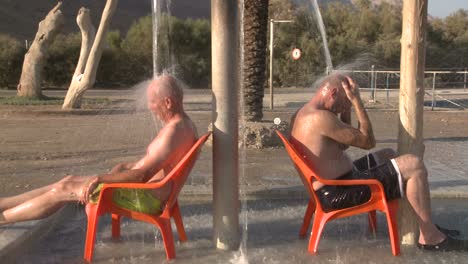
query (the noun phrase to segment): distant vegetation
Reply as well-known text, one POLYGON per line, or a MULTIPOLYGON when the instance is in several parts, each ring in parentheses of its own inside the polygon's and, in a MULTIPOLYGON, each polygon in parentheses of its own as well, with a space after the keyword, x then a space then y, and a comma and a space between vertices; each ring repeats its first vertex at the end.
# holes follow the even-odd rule
MULTIPOLYGON (((372 64, 379 68, 399 68, 401 27, 401 7, 385 4, 373 8, 368 1, 359 1, 355 6, 333 1, 322 12, 329 42, 329 47, 335 67, 347 64, 356 69, 368 69, 372 64)), ((306 7, 296 7, 291 0, 270 0, 270 18, 293 19, 294 23, 280 24, 275 29, 275 84, 280 86, 301 85, 310 85, 316 75, 322 75, 325 70, 322 42, 312 10, 306 7), (294 47, 299 47, 302 51, 301 59, 297 61, 291 60, 291 52, 294 47)), ((210 79, 211 59, 210 23, 205 19, 193 20, 164 16, 159 36, 159 59, 162 68, 168 67, 172 70, 192 87, 208 87, 210 79)), ((107 34, 107 47, 100 62, 96 85, 104 87, 129 86, 152 76, 152 24, 150 15, 135 22, 126 33, 112 31, 107 34)), ((468 67, 468 10, 460 10, 443 19, 434 19, 429 22, 427 33, 426 68, 463 68, 468 67)), ((80 50, 80 32, 59 36, 52 45, 45 69, 45 86, 56 86, 67 87, 75 68, 80 50)), ((0 87, 15 87, 19 79, 25 50, 22 42, 9 36, 0 34, 0 87)))

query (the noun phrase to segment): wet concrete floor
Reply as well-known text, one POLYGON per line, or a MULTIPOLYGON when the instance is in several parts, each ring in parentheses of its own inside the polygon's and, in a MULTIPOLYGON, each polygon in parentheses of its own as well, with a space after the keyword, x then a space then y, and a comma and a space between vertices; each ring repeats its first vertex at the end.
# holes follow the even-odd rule
MULTIPOLYGON (((241 215, 243 242, 239 251, 216 251, 212 242, 212 219, 211 204, 202 202, 194 203, 184 202, 181 206, 184 223, 189 240, 184 243, 176 242, 177 258, 169 263, 335 263, 466 263, 468 252, 456 253, 437 253, 427 252, 414 248, 402 248, 402 256, 394 257, 391 252, 386 222, 382 214, 378 214, 378 232, 374 235, 368 231, 366 214, 333 221, 327 224, 321 239, 317 256, 307 253, 308 238, 300 240, 298 233, 306 205, 306 200, 297 199, 283 200, 263 200, 249 200, 243 203, 241 215)), ((150 225, 125 219, 122 224, 122 236, 120 241, 112 241, 110 231, 110 219, 106 216, 100 223, 97 239, 94 263, 166 263, 164 247, 158 230, 150 225)), ((86 226, 86 217, 83 210, 77 207, 75 215, 68 221, 58 225, 47 234, 36 241, 32 247, 24 250, 22 256, 17 258, 16 263, 61 263, 65 264, 76 263, 84 263, 82 259, 86 226)), ((433 216, 437 224, 461 230, 461 237, 468 239, 468 204, 466 200, 450 199, 435 199, 433 203, 433 216)))

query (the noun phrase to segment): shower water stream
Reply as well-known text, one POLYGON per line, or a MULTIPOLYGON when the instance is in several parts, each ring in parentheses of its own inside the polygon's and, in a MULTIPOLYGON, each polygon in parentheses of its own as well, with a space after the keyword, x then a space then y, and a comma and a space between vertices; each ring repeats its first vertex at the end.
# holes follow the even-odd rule
POLYGON ((175 66, 176 62, 171 52, 169 47, 166 48, 166 52, 167 53, 163 54, 160 46, 160 42, 165 43, 163 38, 161 42, 159 34, 162 26, 167 26, 167 34, 162 37, 166 37, 169 46, 169 35, 171 31, 171 26, 168 19, 167 19, 171 14, 170 10, 172 1, 170 0, 152 0, 152 18, 153 48, 152 52, 153 56, 153 78, 155 78, 164 71, 165 72, 174 73, 175 66), (163 9, 167 15, 165 18, 167 23, 162 23, 163 18, 162 13, 163 9), (165 9, 163 8, 165 3, 165 9))
POLYGON ((323 47, 325 55, 326 62, 327 68, 327 74, 333 70, 333 66, 331 56, 329 51, 327 38, 322 16, 321 13, 317 0, 311 0, 311 2, 314 8, 316 15, 317 22, 319 27, 322 38, 323 43, 323 47))
POLYGON ((157 51, 158 45, 158 30, 160 25, 159 20, 161 14, 160 1, 161 0, 152 0, 152 16, 153 24, 152 22, 153 36, 153 53, 152 51, 153 57, 153 79, 154 77, 155 79, 158 74, 158 49, 157 51))
MULTIPOLYGON (((229 261, 233 264, 248 264, 248 251, 247 247, 248 233, 248 203, 246 197, 247 190, 241 188, 247 185, 241 182, 245 180, 246 174, 245 165, 247 160, 246 151, 246 144, 244 134, 246 123, 245 116, 241 114, 239 121, 239 134, 242 138, 242 143, 239 150, 240 159, 239 160, 239 192, 241 205, 240 212, 241 238, 239 249, 229 261)), ((239 94, 239 113, 244 113, 243 80, 244 42, 244 28, 243 24, 244 16, 244 0, 240 0, 239 3, 239 38, 239 78, 240 79, 239 86, 240 93, 239 94)))

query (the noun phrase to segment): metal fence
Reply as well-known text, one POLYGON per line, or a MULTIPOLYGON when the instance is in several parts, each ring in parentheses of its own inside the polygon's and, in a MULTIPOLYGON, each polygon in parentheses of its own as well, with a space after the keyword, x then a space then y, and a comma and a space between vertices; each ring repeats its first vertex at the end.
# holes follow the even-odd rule
MULTIPOLYGON (((465 68, 464 70, 429 70, 425 71, 425 78, 424 82, 426 95, 430 97, 431 101, 430 105, 432 109, 438 106, 456 107, 462 109, 468 109, 467 76, 468 72, 465 68)), ((382 93, 386 103, 390 103, 391 94, 399 91, 400 83, 400 70, 376 70, 373 65, 370 70, 338 70, 341 72, 350 74, 363 90, 367 91, 371 94, 369 99, 375 101, 378 96, 381 101, 382 93)))

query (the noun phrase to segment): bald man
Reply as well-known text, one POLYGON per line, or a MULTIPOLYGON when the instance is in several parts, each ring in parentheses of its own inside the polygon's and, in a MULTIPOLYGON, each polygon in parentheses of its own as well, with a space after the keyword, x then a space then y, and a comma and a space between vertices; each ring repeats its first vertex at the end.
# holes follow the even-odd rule
MULTIPOLYGON (((11 197, 0 198, 0 224, 38 219, 46 217, 55 212, 68 202, 80 202, 84 204, 96 201, 103 183, 142 183, 159 181, 165 177, 195 143, 198 137, 195 126, 183 110, 183 91, 175 78, 168 75, 163 75, 151 82, 147 88, 147 99, 148 107, 155 117, 165 124, 149 145, 145 156, 136 162, 121 163, 116 165, 108 174, 89 176, 74 176, 70 175, 53 184, 11 197)), ((120 189, 114 191, 114 202, 120 206, 145 213, 157 213, 162 211, 162 204, 169 198, 170 186, 157 190, 142 190, 120 189)))
MULTIPOLYGON (((432 222, 429 189, 427 177, 427 170, 422 160, 417 156, 410 154, 398 156, 392 149, 384 149, 370 154, 353 162, 344 151, 350 146, 369 150, 374 147, 376 143, 371 123, 360 97, 358 85, 349 77, 336 74, 328 77, 320 84, 317 92, 307 104, 296 112, 292 120, 291 142, 295 147, 314 167, 321 177, 328 179, 378 179, 384 187, 387 199, 391 200, 401 198, 405 195, 416 213, 420 231, 418 247, 422 249, 443 251, 458 250, 468 250, 468 243, 450 237, 458 235, 458 230, 450 230, 437 226, 432 222), (354 107, 359 126, 355 128, 351 124, 351 107, 354 107)), ((339 209, 349 207, 366 202, 370 197, 370 189, 366 186, 325 186, 319 182, 314 182, 313 186, 323 206, 330 209, 339 209)))

